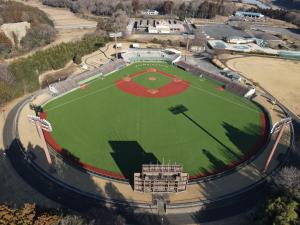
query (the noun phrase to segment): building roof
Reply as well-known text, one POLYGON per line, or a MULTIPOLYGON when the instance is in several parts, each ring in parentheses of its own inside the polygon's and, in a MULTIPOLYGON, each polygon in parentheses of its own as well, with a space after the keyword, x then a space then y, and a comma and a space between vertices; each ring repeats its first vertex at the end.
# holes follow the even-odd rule
POLYGON ((250 12, 242 11, 238 11, 234 14, 236 15, 240 15, 251 16, 255 16, 259 17, 264 16, 264 15, 260 13, 250 12))

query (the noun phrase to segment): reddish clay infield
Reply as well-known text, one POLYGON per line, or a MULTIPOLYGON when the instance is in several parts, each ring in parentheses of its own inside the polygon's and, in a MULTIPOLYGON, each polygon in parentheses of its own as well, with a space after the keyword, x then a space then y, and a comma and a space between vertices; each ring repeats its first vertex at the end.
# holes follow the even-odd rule
POLYGON ((115 82, 116 87, 125 92, 126 93, 136 96, 151 98, 157 98, 166 97, 170 96, 177 95, 183 92, 189 87, 189 83, 186 81, 180 79, 175 76, 156 69, 154 68, 149 68, 149 69, 138 72, 115 82), (133 81, 133 78, 137 77, 141 75, 150 72, 154 73, 152 72, 158 73, 164 76, 171 77, 172 81, 165 85, 157 89, 149 89, 133 81))

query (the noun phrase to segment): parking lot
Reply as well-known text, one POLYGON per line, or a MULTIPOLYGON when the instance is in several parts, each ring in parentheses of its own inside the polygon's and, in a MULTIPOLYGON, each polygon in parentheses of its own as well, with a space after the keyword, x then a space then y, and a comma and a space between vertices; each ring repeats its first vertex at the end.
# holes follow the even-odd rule
POLYGON ((237 36, 246 38, 250 38, 251 37, 247 32, 240 30, 234 28, 228 25, 222 24, 215 24, 211 25, 198 25, 196 29, 205 35, 207 39, 210 38, 215 39, 219 39, 221 40, 227 37, 237 36))

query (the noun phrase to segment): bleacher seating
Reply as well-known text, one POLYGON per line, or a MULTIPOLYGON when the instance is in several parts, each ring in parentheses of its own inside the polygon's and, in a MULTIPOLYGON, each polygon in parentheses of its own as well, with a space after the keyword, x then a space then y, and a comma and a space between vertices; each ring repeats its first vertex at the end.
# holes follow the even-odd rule
POLYGON ((226 77, 216 74, 211 73, 203 70, 199 68, 189 64, 183 61, 179 61, 175 63, 175 65, 195 75, 200 75, 200 74, 207 78, 215 80, 224 84, 226 89, 232 92, 241 96, 244 96, 249 90, 249 88, 248 87, 230 79, 226 77))
POLYGON ((72 76, 63 81, 58 82, 51 85, 59 92, 57 93, 61 94, 67 92, 75 88, 79 87, 79 82, 88 79, 88 78, 96 75, 102 73, 105 77, 105 75, 122 67, 126 65, 125 61, 120 59, 116 59, 118 60, 111 61, 108 63, 103 65, 95 70, 91 71, 87 71, 82 73, 75 76, 72 76))
POLYGON ((140 61, 167 61, 171 62, 177 58, 178 56, 178 54, 172 54, 169 52, 164 51, 160 49, 134 49, 136 50, 131 50, 127 51, 124 53, 122 53, 123 60, 129 63, 140 61))

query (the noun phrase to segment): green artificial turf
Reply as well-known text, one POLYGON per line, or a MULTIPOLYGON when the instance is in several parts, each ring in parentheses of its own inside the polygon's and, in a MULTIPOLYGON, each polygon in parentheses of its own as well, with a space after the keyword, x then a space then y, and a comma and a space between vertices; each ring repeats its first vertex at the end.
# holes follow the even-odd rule
POLYGON ((172 81, 171 78, 158 73, 154 73, 152 72, 150 73, 146 73, 141 75, 134 78, 133 81, 141 85, 150 89, 157 89, 163 86, 172 81), (148 79, 154 78, 157 80, 150 80, 148 79))
MULTIPOLYGON (((79 89, 56 99, 45 105, 44 110, 48 113, 48 118, 54 129, 52 135, 58 144, 80 158, 80 160, 93 166, 115 172, 120 172, 127 175, 140 170, 141 163, 178 163, 182 165, 185 171, 194 174, 198 172, 203 172, 222 167, 244 155, 254 147, 258 140, 261 127, 261 109, 248 100, 227 91, 220 91, 215 88, 221 84, 200 78, 171 65, 162 62, 160 63, 136 63, 122 69, 108 76, 103 80, 97 79, 89 83, 88 89, 84 90, 79 89), (191 87, 180 94, 163 98, 153 98, 137 97, 123 92, 115 86, 115 81, 145 69, 153 67, 179 77, 189 82, 191 87), (174 107, 179 107, 180 112, 174 111, 174 107)), ((156 73, 148 73, 134 79, 139 83, 152 88, 156 88, 167 82, 168 78, 156 73), (157 81, 150 81, 146 78, 151 75, 159 78, 157 81)))

